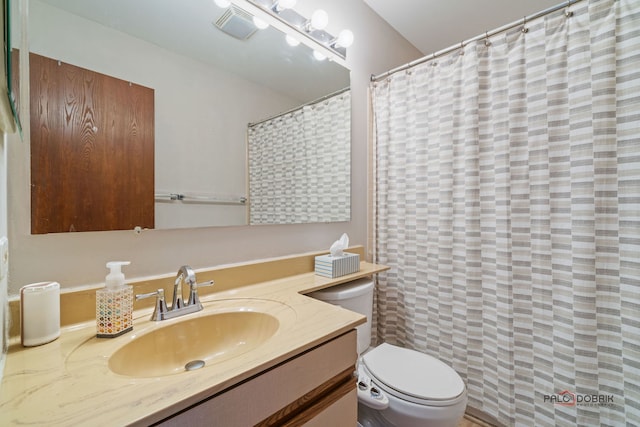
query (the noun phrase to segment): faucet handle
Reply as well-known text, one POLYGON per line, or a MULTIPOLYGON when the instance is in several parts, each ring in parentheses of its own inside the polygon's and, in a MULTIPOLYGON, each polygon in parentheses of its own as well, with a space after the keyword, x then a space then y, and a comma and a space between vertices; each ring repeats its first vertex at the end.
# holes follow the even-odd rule
POLYGON ((212 286, 216 283, 212 280, 200 283, 193 283, 190 285, 190 289, 189 298, 187 304, 187 306, 200 304, 198 293, 197 291, 199 287, 203 287, 212 286))
POLYGON ((197 287, 195 288, 204 287, 212 286, 215 284, 214 280, 210 280, 205 282, 199 283, 195 283, 193 286, 197 287))
POLYGON ((164 319, 164 314, 168 311, 164 295, 164 289, 157 289, 159 290, 149 293, 143 294, 139 294, 135 295, 136 301, 156 296, 156 302, 154 311, 151 317, 151 320, 158 321, 164 319))

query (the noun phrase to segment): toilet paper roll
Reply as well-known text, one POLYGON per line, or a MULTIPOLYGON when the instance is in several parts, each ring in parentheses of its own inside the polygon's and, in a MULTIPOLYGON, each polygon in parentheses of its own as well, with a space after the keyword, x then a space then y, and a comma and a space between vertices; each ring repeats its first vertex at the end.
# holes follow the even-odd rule
POLYGON ((21 341, 23 346, 27 347, 41 345, 52 341, 56 339, 60 336, 60 285, 56 282, 41 282, 24 286, 20 289, 21 307, 20 315, 21 321, 21 341))

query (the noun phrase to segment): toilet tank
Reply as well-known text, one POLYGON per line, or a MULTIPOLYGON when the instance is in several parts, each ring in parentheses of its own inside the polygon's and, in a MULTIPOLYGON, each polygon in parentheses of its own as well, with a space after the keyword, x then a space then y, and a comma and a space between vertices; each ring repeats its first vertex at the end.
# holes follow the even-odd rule
POLYGON ((373 302, 374 283, 372 279, 364 278, 345 283, 310 293, 309 296, 322 301, 327 302, 364 315, 367 317, 367 322, 357 327, 358 349, 358 353, 361 354, 370 346, 371 340, 371 325, 373 302))

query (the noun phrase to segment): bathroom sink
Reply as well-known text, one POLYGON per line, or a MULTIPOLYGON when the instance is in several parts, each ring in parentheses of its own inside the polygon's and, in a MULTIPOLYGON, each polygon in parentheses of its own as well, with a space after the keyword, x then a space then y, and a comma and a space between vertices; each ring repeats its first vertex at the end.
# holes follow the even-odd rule
POLYGON ((134 321, 134 331, 117 338, 89 338, 72 351, 66 361, 67 368, 71 371, 91 363, 99 363, 105 368, 104 372, 134 378, 150 378, 177 374, 218 365, 223 370, 224 362, 260 348, 275 335, 295 324, 296 315, 294 310, 286 304, 277 301, 247 298, 203 302, 205 309, 199 312, 174 319, 161 321, 150 321, 145 314, 142 319, 134 321))
POLYGON ((109 359, 109 370, 121 375, 139 377, 153 377, 173 374, 195 369, 243 354, 259 346, 275 334, 279 327, 279 320, 270 314, 248 311, 233 311, 192 318, 164 326, 137 337, 114 353, 109 359))

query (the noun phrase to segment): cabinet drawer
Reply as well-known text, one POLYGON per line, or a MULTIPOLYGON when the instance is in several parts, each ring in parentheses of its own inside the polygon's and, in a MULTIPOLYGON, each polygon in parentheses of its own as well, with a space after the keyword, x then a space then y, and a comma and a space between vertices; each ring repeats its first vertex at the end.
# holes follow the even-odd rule
MULTIPOLYGON (((339 408, 352 404, 348 398, 341 400, 355 390, 356 382, 352 376, 357 358, 356 331, 352 330, 274 367, 219 394, 211 397, 188 409, 157 424, 163 426, 220 426, 229 427, 298 425, 311 415, 324 413, 322 412, 340 401, 339 408)), ((344 412, 346 417, 352 417, 356 410, 356 400, 352 411, 340 409, 340 413, 344 412)))

